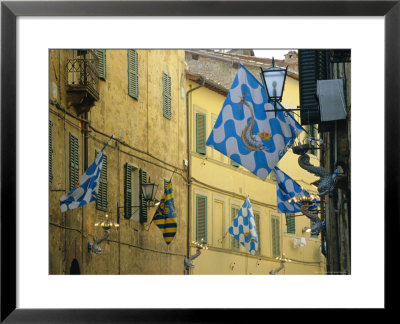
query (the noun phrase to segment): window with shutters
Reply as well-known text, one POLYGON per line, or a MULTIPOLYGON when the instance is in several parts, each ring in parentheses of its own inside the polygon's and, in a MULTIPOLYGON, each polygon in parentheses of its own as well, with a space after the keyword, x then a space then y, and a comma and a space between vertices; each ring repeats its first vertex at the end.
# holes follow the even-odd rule
POLYGON ((293 214, 286 214, 286 221, 287 233, 294 234, 295 234, 295 215, 293 214))
POLYGON ((202 154, 206 154, 206 115, 202 113, 196 113, 196 152, 202 154))
POLYGON ((136 50, 130 50, 132 49, 128 50, 128 92, 129 96, 134 97, 132 98, 138 99, 139 86, 138 71, 138 54, 136 50))
MULTIPOLYGON (((235 251, 239 251, 240 249, 240 245, 239 241, 235 239, 232 235, 230 235, 231 239, 231 249, 235 251)), ((239 207, 235 206, 231 206, 231 224, 232 224, 234 219, 237 215, 240 209, 239 207)))
POLYGON ((51 120, 49 120, 49 160, 49 185, 50 189, 52 187, 53 177, 53 143, 52 145, 53 139, 53 134, 52 130, 53 128, 53 124, 51 120))
POLYGON ((164 71, 162 75, 163 95, 163 116, 167 118, 167 119, 171 119, 172 117, 172 105, 171 84, 171 77, 167 74, 164 71))
POLYGON ((132 211, 133 201, 132 197, 133 181, 133 166, 128 163, 125 164, 124 173, 124 217, 128 219, 132 218, 132 211))
MULTIPOLYGON (((104 152, 103 155, 103 162, 99 180, 99 185, 98 196, 96 202, 96 208, 103 211, 107 211, 108 207, 108 192, 107 171, 107 167, 108 165, 107 156, 104 152)), ((96 149, 95 153, 96 157, 101 152, 97 150, 96 149)))
POLYGON ((143 183, 147 183, 147 173, 145 170, 141 169, 140 168, 139 175, 139 179, 140 183, 139 188, 140 186, 139 192, 140 212, 139 219, 141 223, 147 222, 148 218, 148 215, 147 204, 144 198, 142 191, 141 184, 143 183))
POLYGON ((69 177, 70 189, 68 190, 71 190, 78 184, 79 180, 79 144, 78 137, 71 133, 69 135, 69 177))
MULTIPOLYGON (((307 130, 311 138, 317 138, 318 132, 318 125, 316 124, 312 124, 307 126, 307 130)), ((316 144, 310 143, 311 148, 312 147, 309 152, 312 154, 316 155, 317 153, 317 149, 314 148, 317 147, 316 144)))
POLYGON ((320 122, 320 116, 318 108, 318 101, 316 96, 317 90, 317 80, 324 80, 329 78, 329 65, 328 54, 326 50, 300 50, 298 52, 299 78, 300 102, 301 111, 300 109, 301 124, 304 125, 315 124, 320 122))
POLYGON ((196 197, 196 241, 198 242, 202 242, 207 243, 207 197, 198 195, 196 197))
POLYGON ((258 248, 255 254, 258 255, 262 254, 261 253, 261 245, 260 224, 260 216, 259 212, 253 212, 255 220, 256 225, 256 229, 258 240, 258 248))
POLYGON ((280 222, 278 217, 271 216, 271 239, 272 253, 272 257, 279 257, 280 255, 280 222))
POLYGON ((99 78, 105 80, 106 78, 106 50, 104 49, 95 49, 94 52, 98 59, 97 63, 97 67, 98 73, 99 78))

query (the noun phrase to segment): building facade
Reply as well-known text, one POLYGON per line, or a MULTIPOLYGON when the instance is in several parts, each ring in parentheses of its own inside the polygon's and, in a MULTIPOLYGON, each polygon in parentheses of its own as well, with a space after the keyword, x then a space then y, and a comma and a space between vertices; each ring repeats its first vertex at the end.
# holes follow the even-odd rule
POLYGON ((332 174, 336 169, 338 173, 334 190, 324 197, 321 207, 322 217, 326 222, 326 231, 323 238, 326 243, 327 269, 328 274, 351 274, 351 49, 338 49, 334 50, 324 49, 305 50, 301 49, 299 53, 299 62, 301 119, 302 125, 315 125, 323 141, 323 148, 320 157, 321 165, 332 174))
MULTIPOLYGON (((244 168, 212 148, 204 145, 219 114, 240 64, 244 65, 251 73, 259 79, 260 67, 270 67, 271 59, 262 59, 240 53, 218 53, 214 51, 198 50, 186 50, 187 71, 186 76, 187 99, 190 137, 189 142, 189 180, 190 196, 188 201, 190 213, 189 229, 190 255, 196 255, 196 244, 201 243, 208 245, 193 261, 194 267, 189 269, 190 274, 265 274, 275 273, 284 274, 325 274, 325 258, 321 253, 321 236, 314 237, 302 231, 311 225, 309 219, 300 213, 293 215, 287 215, 277 212, 277 200, 276 183, 273 172, 264 182, 244 168), (259 240, 259 248, 256 254, 252 255, 226 232, 248 195, 254 212, 259 240)), ((312 174, 300 168, 297 162, 298 157, 289 150, 277 165, 310 193, 316 193, 316 187, 311 184, 318 179, 312 174)), ((285 108, 296 108, 299 104, 299 94, 297 68, 297 52, 290 53, 289 74, 286 80, 284 95, 282 103, 285 108)), ((315 155, 311 155, 311 163, 319 165, 318 149, 315 155)), ((275 61, 281 66, 286 62, 275 61)), ((303 132, 301 141, 305 136, 303 132)))
POLYGON ((52 49, 49 53, 49 260, 49 274, 183 274, 187 242, 187 189, 185 160, 187 160, 187 123, 184 89, 185 76, 184 50, 64 50, 52 49), (148 207, 141 196, 141 182, 152 182, 159 186, 155 197, 160 200, 167 182, 172 179, 178 221, 177 232, 172 242, 167 246, 158 227, 150 222, 157 207, 148 207), (98 199, 84 206, 62 213, 60 209, 60 197, 72 189, 111 135, 115 135, 106 148, 100 182, 98 199), (120 227, 113 227, 107 239, 100 243, 101 254, 90 252, 88 246, 103 235, 101 227, 94 225, 105 219, 106 215, 120 227))

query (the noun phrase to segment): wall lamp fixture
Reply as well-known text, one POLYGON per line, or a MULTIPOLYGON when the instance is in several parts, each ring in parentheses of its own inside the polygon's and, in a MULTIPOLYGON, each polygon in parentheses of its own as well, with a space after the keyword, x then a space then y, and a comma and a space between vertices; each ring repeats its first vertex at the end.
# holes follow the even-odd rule
POLYGON ((112 222, 108 214, 105 214, 104 219, 94 224, 96 226, 94 227, 101 226, 103 230, 103 236, 97 239, 95 238, 94 242, 88 242, 88 252, 91 252, 97 254, 101 254, 102 250, 99 245, 105 240, 109 237, 110 230, 113 228, 118 228, 119 224, 115 222, 112 222))
POLYGON ((186 268, 194 268, 194 265, 193 260, 198 257, 201 253, 203 249, 207 250, 208 248, 206 244, 204 243, 203 242, 203 238, 201 243, 193 241, 192 240, 192 244, 194 244, 196 248, 196 253, 188 258, 186 256, 184 259, 184 264, 186 268))
MULTIPOLYGON (((149 182, 144 183, 143 181, 141 184, 141 197, 144 202, 146 208, 147 207, 148 208, 158 206, 161 202, 155 198, 155 194, 156 194, 158 188, 158 184, 152 183, 151 184, 150 177, 149 178, 149 182)), ((132 212, 132 208, 142 208, 143 206, 144 205, 130 206, 119 206, 119 203, 117 203, 117 219, 119 223, 120 215, 120 209, 124 207, 124 217, 128 219, 130 218, 133 213, 132 212)))

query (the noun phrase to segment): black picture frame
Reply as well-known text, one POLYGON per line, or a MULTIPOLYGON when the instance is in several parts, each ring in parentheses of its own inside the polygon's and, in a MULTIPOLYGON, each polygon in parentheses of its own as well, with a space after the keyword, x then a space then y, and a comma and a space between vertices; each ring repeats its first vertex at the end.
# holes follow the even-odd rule
MULTIPOLYGON (((390 309, 394 300, 390 291, 395 289, 395 285, 386 283, 398 282, 390 272, 394 265, 388 265, 388 256, 396 256, 391 240, 398 235, 399 225, 398 208, 394 208, 392 213, 393 201, 397 207, 400 200, 398 188, 399 182, 398 164, 399 140, 400 67, 399 63, 400 51, 400 1, 260 1, 98 1, 94 7, 91 1, 1 1, 1 8, 1 323, 88 323, 92 322, 111 323, 177 322, 181 323, 204 322, 224 322, 238 318, 243 310, 215 309, 211 312, 197 309, 162 309, 162 304, 156 299, 149 302, 160 308, 146 309, 16 309, 16 302, 16 178, 16 112, 16 59, 17 55, 16 40, 16 20, 18 16, 385 16, 385 109, 384 113, 385 129, 384 133, 385 145, 384 161, 385 165, 384 194, 385 232, 385 309, 390 309), (388 218, 394 218, 394 226, 389 226, 388 218)), ((251 314, 258 317, 261 309, 251 314)), ((365 110, 373 111, 374 107, 366 107, 365 110)))

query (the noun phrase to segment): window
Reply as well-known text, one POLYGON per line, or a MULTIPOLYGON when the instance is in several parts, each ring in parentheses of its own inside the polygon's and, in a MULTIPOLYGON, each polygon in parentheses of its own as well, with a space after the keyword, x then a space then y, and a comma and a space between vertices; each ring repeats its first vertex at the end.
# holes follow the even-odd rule
MULTIPOLYGON (((231 246, 232 250, 236 251, 240 251, 240 245, 239 241, 235 239, 232 235, 230 235, 231 239, 231 246)), ((231 224, 232 224, 234 219, 237 215, 240 209, 239 207, 233 206, 231 208, 231 224)))
POLYGON ((49 186, 51 189, 52 185, 53 175, 52 169, 53 163, 52 155, 53 151, 52 139, 53 141, 53 136, 52 132, 53 124, 51 120, 49 120, 49 159, 49 186))
POLYGON ((256 225, 256 229, 258 240, 258 248, 255 254, 257 255, 261 254, 261 246, 260 237, 261 239, 260 230, 260 214, 257 212, 253 212, 255 220, 256 225))
POLYGON ((205 196, 196 196, 196 241, 198 242, 202 242, 207 243, 207 197, 205 196))
POLYGON ((287 233, 295 234, 295 215, 293 214, 286 214, 286 219, 287 233))
POLYGON ((128 219, 132 218, 132 207, 133 203, 132 198, 132 191, 133 177, 132 166, 128 163, 125 164, 124 185, 124 217, 128 219))
MULTIPOLYGON (((108 205, 108 192, 107 171, 107 156, 104 152, 103 155, 103 162, 99 180, 99 184, 98 195, 96 202, 96 208, 103 211, 107 211, 108 205)), ((96 149, 95 153, 96 157, 101 152, 97 150, 96 149)))
POLYGON ((106 50, 104 49, 97 49, 99 50, 94 50, 94 52, 98 59, 97 66, 98 74, 99 78, 105 80, 106 78, 106 50))
POLYGON ((70 190, 71 190, 78 184, 79 180, 79 144, 78 137, 70 133, 69 136, 69 174, 70 190))
POLYGON ((139 194, 140 208, 140 212, 139 219, 141 223, 147 222, 148 216, 147 204, 143 197, 141 185, 143 183, 147 183, 147 173, 145 170, 141 169, 140 168, 139 175, 139 183, 140 181, 139 188, 139 194))
POLYGON ((171 77, 167 74, 163 72, 162 78, 163 88, 163 116, 167 118, 167 119, 171 119, 172 117, 172 111, 171 98, 172 100, 171 91, 171 77))
POLYGON ((136 50, 128 50, 128 92, 129 96, 134 97, 132 98, 138 99, 139 86, 138 81, 138 54, 136 50))
POLYGON ((196 113, 196 152, 202 154, 206 154, 206 115, 201 113, 196 113))
POLYGON ((272 246, 272 256, 275 257, 279 257, 280 255, 280 223, 279 218, 272 216, 271 218, 271 222, 272 246))

